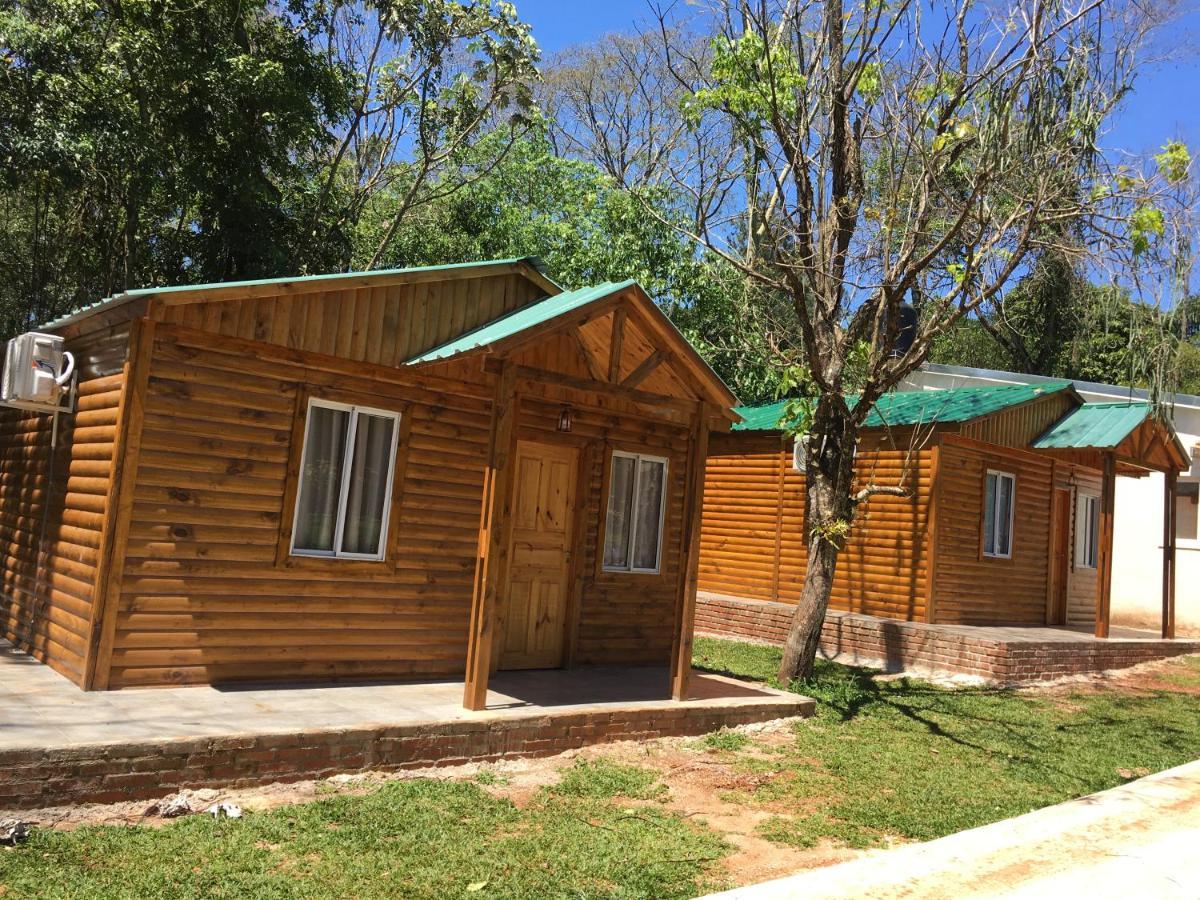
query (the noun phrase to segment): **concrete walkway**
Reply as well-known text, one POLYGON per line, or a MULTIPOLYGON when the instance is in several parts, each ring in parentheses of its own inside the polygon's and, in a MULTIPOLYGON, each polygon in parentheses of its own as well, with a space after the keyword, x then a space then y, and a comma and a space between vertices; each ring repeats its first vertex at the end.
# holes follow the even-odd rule
POLYGON ((858 860, 712 896, 724 900, 828 900, 835 898, 905 898, 911 900, 974 898, 1058 898, 1188 900, 1200 899, 1200 760, 1098 794, 929 842, 876 853, 858 860))

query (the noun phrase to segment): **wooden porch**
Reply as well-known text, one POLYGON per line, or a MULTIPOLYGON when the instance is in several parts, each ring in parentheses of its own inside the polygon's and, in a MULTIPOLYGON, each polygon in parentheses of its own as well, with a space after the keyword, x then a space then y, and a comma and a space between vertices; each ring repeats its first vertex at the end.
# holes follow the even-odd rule
POLYGON ((556 753, 596 743, 705 733, 722 727, 812 714, 815 702, 797 695, 701 672, 693 673, 685 703, 669 699, 671 675, 665 667, 609 667, 564 671, 499 672, 479 713, 462 709, 462 680, 340 685, 283 684, 191 687, 84 693, 58 674, 0 640, 0 810, 90 801, 107 802, 162 796, 185 787, 236 786, 327 777, 336 773, 423 767, 556 753))

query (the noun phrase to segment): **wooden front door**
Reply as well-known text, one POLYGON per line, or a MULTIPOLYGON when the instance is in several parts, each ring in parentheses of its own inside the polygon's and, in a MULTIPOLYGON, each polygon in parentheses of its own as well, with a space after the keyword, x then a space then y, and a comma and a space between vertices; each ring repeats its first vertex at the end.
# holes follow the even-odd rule
POLYGON ((578 452, 574 447, 523 442, 518 443, 509 582, 506 596, 499 667, 505 669, 559 667, 563 661, 572 554, 571 538, 574 518, 578 452))
POLYGON ((1072 491, 1064 489, 1055 489, 1050 552, 1051 593, 1048 625, 1067 625, 1067 602, 1070 567, 1071 530, 1072 514, 1072 491))

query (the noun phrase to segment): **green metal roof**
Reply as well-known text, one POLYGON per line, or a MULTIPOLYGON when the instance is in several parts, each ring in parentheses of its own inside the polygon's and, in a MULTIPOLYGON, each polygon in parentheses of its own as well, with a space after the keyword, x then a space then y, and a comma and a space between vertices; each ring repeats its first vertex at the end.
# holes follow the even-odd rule
POLYGON ((468 267, 514 265, 520 263, 526 263, 541 272, 541 262, 535 257, 514 257, 501 259, 474 261, 437 265, 377 270, 356 271, 264 279, 179 285, 134 289, 85 305, 40 326, 47 329, 61 326, 85 314, 89 314, 145 296, 209 289, 260 286, 276 284, 329 281, 360 275, 395 275, 439 271, 450 271, 468 267))
MULTIPOLYGON (((919 390, 888 393, 879 399, 864 423, 864 427, 897 427, 921 424, 948 424, 965 422, 1034 400, 1041 396, 1072 389, 1071 382, 1065 381, 1032 385, 994 385, 936 390, 919 390)), ((744 431, 777 430, 787 401, 782 401, 759 406, 734 408, 744 421, 732 426, 733 430, 744 431)), ((850 406, 854 405, 858 398, 849 398, 850 406)))
POLYGON ((637 284, 632 279, 620 282, 608 282, 548 297, 511 312, 476 329, 408 360, 408 364, 422 363, 442 359, 488 345, 566 314, 637 284))
POLYGON ((1091 403, 1080 406, 1053 426, 1033 443, 1033 447, 1041 449, 1055 449, 1114 448, 1148 418, 1151 410, 1147 403, 1133 402, 1115 402, 1111 403, 1091 403))

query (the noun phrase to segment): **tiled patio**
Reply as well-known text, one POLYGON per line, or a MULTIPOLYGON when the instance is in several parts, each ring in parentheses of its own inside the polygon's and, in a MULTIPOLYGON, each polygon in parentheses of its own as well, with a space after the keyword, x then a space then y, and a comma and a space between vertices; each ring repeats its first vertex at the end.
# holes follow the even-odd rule
POLYGON ((461 708, 462 682, 406 683, 323 686, 280 685, 245 688, 196 687, 85 693, 48 668, 0 642, 0 808, 37 806, 86 799, 108 801, 161 795, 185 786, 245 784, 314 777, 369 768, 396 768, 547 754, 604 741, 702 733, 727 726, 813 713, 813 700, 700 672, 693 673, 688 701, 669 700, 669 675, 664 667, 505 672, 494 675, 486 709, 474 713, 461 708))

